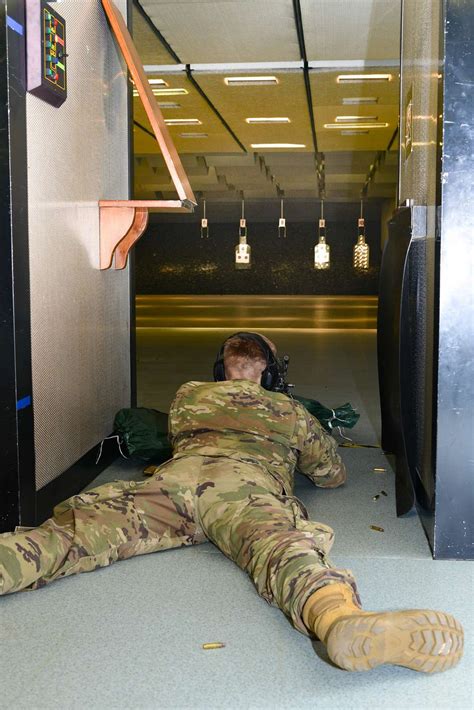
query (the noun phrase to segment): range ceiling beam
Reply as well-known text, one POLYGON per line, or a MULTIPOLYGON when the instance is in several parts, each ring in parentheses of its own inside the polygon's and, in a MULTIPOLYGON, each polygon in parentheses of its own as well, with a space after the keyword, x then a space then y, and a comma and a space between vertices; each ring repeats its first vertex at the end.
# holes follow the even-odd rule
MULTIPOLYGON (((309 69, 305 44, 304 33, 300 0, 293 0, 293 8, 301 58, 303 62, 303 72, 311 129, 315 154, 318 155, 318 148, 315 124, 311 86, 309 76, 309 69)), ((324 196, 324 174, 318 171, 318 185, 320 196, 324 196)), ((323 164, 320 160, 320 165, 323 164)))
POLYGON ((134 120, 133 122, 135 126, 136 126, 142 130, 144 132, 153 138, 156 139, 155 134, 140 123, 138 121, 134 120))
POLYGON ((186 67, 186 74, 188 79, 197 91, 206 102, 211 109, 221 122, 237 144, 238 144, 242 151, 246 153, 247 149, 239 139, 235 133, 221 114, 215 106, 211 101, 198 83, 193 76, 191 69, 188 64, 186 67))

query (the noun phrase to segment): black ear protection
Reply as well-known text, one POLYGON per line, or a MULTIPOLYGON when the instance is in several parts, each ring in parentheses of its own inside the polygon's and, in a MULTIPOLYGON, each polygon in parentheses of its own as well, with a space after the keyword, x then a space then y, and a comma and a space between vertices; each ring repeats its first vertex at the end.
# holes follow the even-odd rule
POLYGON ((261 386, 265 389, 274 391, 280 379, 280 367, 277 359, 267 342, 259 335, 255 333, 243 332, 239 332, 230 336, 225 340, 220 349, 213 367, 214 381, 224 381, 226 378, 224 362, 224 349, 227 341, 237 336, 243 339, 253 341, 258 344, 266 360, 267 364, 261 376, 261 386))

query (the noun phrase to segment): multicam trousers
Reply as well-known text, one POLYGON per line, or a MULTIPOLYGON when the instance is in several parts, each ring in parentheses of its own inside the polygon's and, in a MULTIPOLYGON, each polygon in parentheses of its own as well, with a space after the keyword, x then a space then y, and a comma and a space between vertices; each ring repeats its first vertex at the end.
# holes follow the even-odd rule
POLYGON ((300 631, 308 633, 301 618, 306 599, 319 588, 329 583, 344 582, 351 585, 356 596, 355 582, 349 571, 332 568, 326 557, 333 541, 333 531, 325 525, 308 521, 304 508, 296 498, 283 495, 279 484, 263 467, 228 458, 181 454, 159 467, 151 478, 142 482, 115 481, 72 497, 55 508, 54 516, 37 528, 0 535, 0 593, 37 588, 59 578, 109 565, 117 560, 176 547, 195 544, 209 540, 250 575, 260 595, 280 608, 300 631))

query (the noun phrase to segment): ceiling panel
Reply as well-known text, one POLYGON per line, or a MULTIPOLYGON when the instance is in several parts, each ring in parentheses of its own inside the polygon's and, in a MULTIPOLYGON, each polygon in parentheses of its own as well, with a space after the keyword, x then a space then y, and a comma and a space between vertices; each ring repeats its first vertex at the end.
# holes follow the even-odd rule
MULTIPOLYGON (((380 151, 386 149, 398 124, 399 84, 398 73, 388 72, 392 77, 389 82, 367 82, 343 84, 336 81, 340 71, 310 71, 310 78, 316 129, 319 150, 323 152, 336 151, 380 151), (353 116, 362 118, 375 116, 378 122, 389 124, 387 128, 374 128, 363 134, 341 134, 345 130, 350 130, 341 125, 341 130, 323 128, 325 123, 336 123, 336 116, 353 116), (343 105, 343 98, 362 98, 373 97, 378 102, 368 105, 343 105)), ((348 74, 357 73, 365 74, 388 73, 383 67, 374 67, 369 70, 353 72, 343 72, 348 74)))
MULTIPOLYGON (((168 128, 179 153, 228 152, 242 153, 241 149, 222 123, 185 75, 168 75, 160 74, 155 77, 165 79, 171 89, 176 88, 185 89, 188 93, 184 95, 159 97, 159 103, 170 102, 179 104, 179 108, 161 110, 165 119, 196 118, 201 121, 201 125, 191 126, 169 126, 168 128), (207 138, 182 138, 181 133, 202 133, 207 134, 207 138)), ((138 141, 135 147, 135 154, 159 151, 157 143, 155 149, 152 148, 151 138, 146 138, 142 131, 135 131, 138 141)), ((140 99, 138 96, 134 100, 134 119, 139 123, 151 131, 151 127, 140 99)))
POLYGON ((316 188, 310 189, 307 188, 302 190, 300 189, 291 189, 285 190, 285 199, 307 199, 314 200, 318 198, 318 191, 316 188))
POLYGON ((325 174, 328 175, 332 173, 347 173, 354 172, 361 173, 368 170, 368 167, 374 158, 374 151, 335 151, 326 153, 324 158, 325 168, 325 174))
POLYGON ((373 180, 374 180, 374 183, 379 184, 396 183, 398 178, 398 166, 389 167, 382 165, 375 173, 373 180))
MULTIPOLYGON (((264 183, 268 181, 269 177, 256 166, 253 168, 241 168, 225 167, 225 175, 227 180, 235 184, 264 183)), ((223 169, 217 168, 218 171, 223 169)))
POLYGON ((314 169, 314 154, 306 152, 301 152, 295 153, 289 151, 277 153, 266 152, 264 158, 266 164, 273 167, 273 168, 287 166, 294 166, 299 170, 308 170, 312 168, 314 169))
MULTIPOLYGON (((311 152, 314 150, 302 70, 296 72, 271 72, 278 80, 278 84, 257 86, 227 86, 224 81, 226 74, 196 74, 196 79, 201 87, 248 150, 252 151, 251 143, 297 143, 306 146, 302 150, 311 152), (252 125, 248 124, 245 119, 251 117, 276 117, 288 117, 291 123, 252 125)), ((252 76, 258 76, 259 72, 251 72, 252 76)))
POLYGON ((325 179, 326 188, 330 185, 338 183, 346 184, 348 185, 352 184, 359 185, 359 190, 364 183, 366 179, 367 173, 334 173, 332 174, 326 174, 325 179))
MULTIPOLYGON (((159 151, 159 148, 156 139, 136 126, 134 126, 133 134, 134 152, 135 155, 142 155, 153 154, 154 152, 159 151)), ((150 130, 149 124, 147 124, 150 130)))
POLYGON ((360 200, 360 193, 357 189, 350 190, 352 189, 337 188, 339 189, 327 190, 325 198, 328 201, 355 202, 360 200))
POLYGON ((243 189, 242 194, 244 199, 273 199, 277 196, 275 188, 270 185, 268 187, 264 188, 257 189, 252 187, 243 189))
POLYGON ((257 158, 255 153, 244 154, 236 155, 230 154, 210 155, 206 156, 206 161, 208 165, 221 166, 247 166, 255 164, 257 158))
POLYGON ((269 166, 271 172, 276 178, 280 178, 285 180, 314 178, 316 174, 315 166, 305 166, 302 170, 295 161, 292 165, 282 166, 269 166))
POLYGON ((300 55, 295 23, 292 0, 219 0, 207 1, 185 0, 141 0, 141 5, 183 63, 250 62, 300 60, 300 55))
MULTIPOLYGON (((202 122, 195 126, 173 126, 169 128, 196 195, 218 201, 276 198, 282 190, 286 198, 314 200, 318 197, 316 165, 303 73, 301 69, 238 69, 229 66, 228 71, 193 70, 194 79, 248 151, 244 153, 222 122, 184 73, 168 72, 148 76, 164 79, 171 88, 183 88, 189 93, 178 96, 160 96, 158 102, 179 104, 174 108, 161 108, 165 119, 194 118, 202 122), (278 78, 278 85, 227 87, 224 78, 237 72, 242 75, 272 74, 278 78), (297 143, 306 145, 304 149, 253 149, 251 143, 297 143), (246 117, 288 117, 291 123, 248 125, 246 117), (206 133, 207 138, 183 138, 180 133, 206 133)), ((379 152, 386 150, 398 121, 398 70, 378 64, 376 60, 390 59, 394 40, 393 22, 399 11, 399 2, 382 0, 301 0, 308 59, 316 61, 341 61, 343 69, 311 69, 309 74, 319 151, 324 159, 326 200, 358 200, 371 166, 379 152), (324 129, 324 123, 332 123, 341 115, 362 117, 377 116, 378 121, 389 123, 389 127, 373 129, 362 135, 342 135, 340 130, 324 129), (392 73, 392 80, 386 83, 341 84, 336 81, 339 73, 392 73), (343 105, 342 99, 356 97, 376 97, 375 105, 343 105), (370 68, 348 68, 348 59, 370 61, 370 68), (357 37, 359 24, 364 24, 361 43, 357 37)), ((291 0, 165 0, 141 0, 143 5, 182 61, 192 63, 251 61, 297 61, 299 57, 291 0)), ((155 139, 135 125, 136 197, 177 197, 155 139)), ((174 64, 172 59, 140 15, 135 12, 135 35, 144 63, 156 65, 174 64)), ((393 196, 397 179, 398 142, 396 139, 369 188, 369 199, 381 199, 393 196)), ((134 99, 134 119, 146 129, 152 130, 139 100, 134 99)))
MULTIPOLYGON (((388 69, 380 66, 362 70, 310 70, 310 79, 313 102, 315 106, 326 105, 338 105, 343 106, 343 99, 355 97, 373 97, 377 99, 375 106, 365 106, 371 110, 377 106, 392 105, 398 108, 399 102, 399 71, 392 68, 388 69), (391 80, 386 82, 338 83, 336 78, 341 74, 351 74, 353 73, 360 74, 387 73, 391 75, 391 80)), ((348 113, 354 109, 361 108, 356 106, 344 106, 348 113)))
POLYGON ((143 64, 152 64, 167 65, 174 64, 175 60, 160 41, 158 41, 156 35, 138 10, 133 5, 132 16, 132 32, 133 38, 143 64))
POLYGON ((341 111, 339 106, 319 106, 315 116, 316 132, 319 150, 323 152, 344 150, 381 151, 386 149, 397 126, 398 116, 398 111, 391 107, 378 107, 376 114, 379 120, 373 123, 388 124, 387 127, 367 128, 367 132, 354 134, 341 123, 340 129, 324 128, 325 124, 334 124, 336 115, 356 115, 363 116, 364 113, 341 111))
POLYGON ((301 7, 306 49, 308 60, 336 60, 340 61, 361 59, 368 60, 384 60, 397 59, 399 55, 401 11, 401 0, 335 0, 301 0, 301 7))

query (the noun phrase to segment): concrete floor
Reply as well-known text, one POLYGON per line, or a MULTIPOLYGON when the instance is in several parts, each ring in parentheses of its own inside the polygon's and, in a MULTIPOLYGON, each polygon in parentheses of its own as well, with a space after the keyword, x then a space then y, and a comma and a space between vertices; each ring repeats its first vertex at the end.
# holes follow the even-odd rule
MULTIPOLYGON (((382 609, 424 606, 452 611, 464 624, 469 645, 461 665, 445 674, 426 676, 398 667, 382 667, 365 674, 348 674, 331 665, 322 646, 295 632, 281 613, 258 598, 247 576, 210 544, 136 558, 90 574, 72 577, 35 592, 9 596, 0 600, 0 708, 30 709, 194 709, 203 710, 328 708, 346 710, 384 707, 389 710, 437 708, 463 710, 472 709, 473 563, 433 561, 417 515, 398 520, 395 515, 393 470, 380 449, 340 449, 350 474, 346 486, 332 491, 316 489, 301 476, 295 489, 313 517, 337 529, 332 562, 355 572, 366 608, 382 609), (225 649, 202 651, 203 642, 225 642, 225 649), (383 489, 389 494, 374 502, 371 497, 383 489), (370 530, 371 523, 384 528, 383 534, 370 530)), ((350 400, 361 412, 361 419, 351 435, 358 443, 378 444, 380 427, 377 390, 374 319, 376 299, 368 299, 252 298, 147 297, 138 301, 138 376, 140 405, 166 409, 177 386, 186 379, 209 379, 214 356, 224 336, 241 328, 256 328, 267 334, 291 357, 290 372, 298 392, 334 405, 350 400)), ((141 478, 142 463, 122 459, 99 476, 95 483, 116 478, 141 478)))

